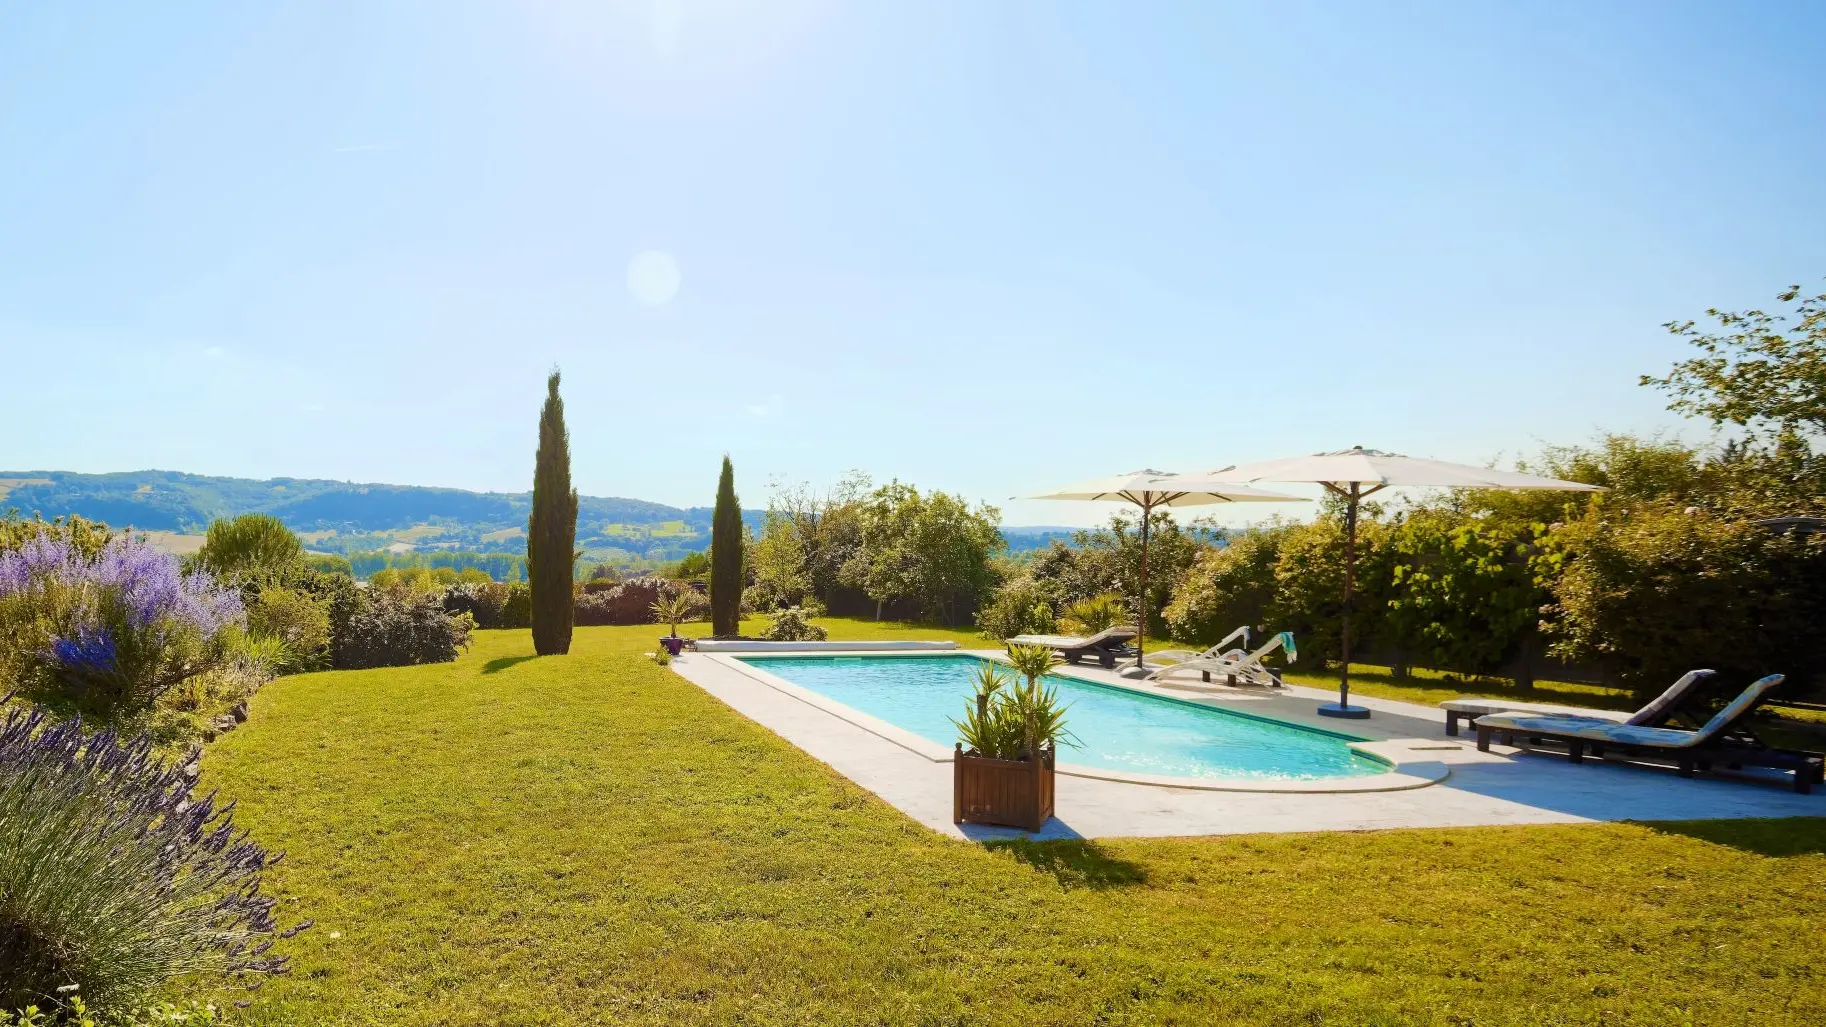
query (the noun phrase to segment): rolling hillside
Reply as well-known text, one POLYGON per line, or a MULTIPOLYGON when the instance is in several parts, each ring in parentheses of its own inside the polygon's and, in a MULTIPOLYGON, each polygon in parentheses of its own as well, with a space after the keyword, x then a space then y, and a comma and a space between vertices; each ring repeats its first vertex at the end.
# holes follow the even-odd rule
MULTIPOLYGON (((216 518, 254 512, 273 514, 298 533, 311 549, 322 552, 419 551, 522 552, 531 493, 484 493, 458 489, 288 478, 256 480, 153 470, 97 474, 50 471, 0 471, 0 510, 52 517, 73 514, 147 532, 163 546, 182 550, 216 518)), ((711 507, 680 508, 635 499, 580 496, 577 544, 589 560, 672 560, 709 546, 711 507)), ((1039 547, 1068 529, 1050 528, 1005 529, 1013 549, 1039 547)), ((749 509, 743 518, 758 531, 763 513, 749 509)))

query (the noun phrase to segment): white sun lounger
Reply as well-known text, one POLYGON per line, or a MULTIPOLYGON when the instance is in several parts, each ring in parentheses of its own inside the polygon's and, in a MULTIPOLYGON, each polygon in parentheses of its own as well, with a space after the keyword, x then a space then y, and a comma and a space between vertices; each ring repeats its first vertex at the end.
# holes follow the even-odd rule
POLYGON ((1227 684, 1246 684, 1264 687, 1281 687, 1281 680, 1263 664, 1263 659, 1279 648, 1285 652, 1290 663, 1298 659, 1292 632, 1283 631, 1276 634, 1263 646, 1250 653, 1239 649, 1222 650, 1229 638, 1201 654, 1158 670, 1148 676, 1148 680, 1156 682, 1184 678, 1197 673, 1202 681, 1210 682, 1220 675, 1227 684))

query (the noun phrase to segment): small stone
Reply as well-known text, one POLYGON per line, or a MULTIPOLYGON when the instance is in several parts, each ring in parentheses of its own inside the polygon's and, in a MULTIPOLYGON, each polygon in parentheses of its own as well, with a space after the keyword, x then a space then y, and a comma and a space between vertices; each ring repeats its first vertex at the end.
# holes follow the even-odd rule
POLYGON ((200 761, 193 761, 183 766, 181 771, 184 776, 194 780, 200 776, 200 761))
POLYGON ((236 722, 246 722, 249 718, 249 709, 246 701, 239 702, 231 709, 230 714, 236 722))

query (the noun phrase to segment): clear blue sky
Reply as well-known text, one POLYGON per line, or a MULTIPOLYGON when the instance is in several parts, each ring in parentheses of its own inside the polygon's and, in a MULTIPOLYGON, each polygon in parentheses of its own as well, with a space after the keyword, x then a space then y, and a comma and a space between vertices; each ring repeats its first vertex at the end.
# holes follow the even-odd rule
MULTIPOLYGON (((684 504, 709 503, 720 454, 732 453, 745 501, 758 506, 772 475, 825 484, 850 467, 993 500, 1142 465, 1189 470, 1356 444, 1479 463, 1612 429, 1705 432, 1679 421, 1634 380, 1685 355, 1660 322, 1770 301, 1780 287, 1826 276, 1826 3, 1293 4, 979 2, 380 2, 0 6, 0 469, 168 470, 527 489, 544 373, 562 365, 579 489, 684 504)), ((1071 504, 1003 504, 1010 523, 1082 523, 1107 511, 1071 504)))

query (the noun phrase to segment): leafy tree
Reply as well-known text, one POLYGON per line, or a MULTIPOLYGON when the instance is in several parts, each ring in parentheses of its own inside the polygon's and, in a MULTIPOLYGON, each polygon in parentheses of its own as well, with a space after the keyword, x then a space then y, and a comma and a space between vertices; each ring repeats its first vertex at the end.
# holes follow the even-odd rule
POLYGON ((560 373, 555 368, 548 377, 548 393, 541 413, 531 511, 527 532, 528 577, 532 592, 532 633, 537 655, 568 654, 573 630, 573 585, 578 497, 571 483, 569 442, 560 393, 560 373))
POLYGON ((736 635, 739 631, 742 592, 744 588, 744 544, 741 511, 734 485, 733 467, 730 458, 725 454, 720 474, 712 525, 711 568, 709 589, 712 617, 712 632, 714 636, 736 635))
POLYGON ((1666 377, 1642 376, 1641 384, 1660 388, 1672 395, 1671 409, 1705 417, 1717 424, 1731 423, 1777 437, 1818 439, 1826 435, 1826 293, 1803 298, 1797 284, 1777 295, 1781 303, 1794 303, 1794 324, 1789 328, 1789 318, 1755 309, 1739 312, 1708 309, 1708 316, 1718 323, 1713 331, 1702 331, 1693 320, 1665 324, 1674 335, 1688 339, 1703 355, 1679 362, 1666 377))
MULTIPOLYGON (((1138 516, 1125 513, 1112 514, 1108 527, 1074 532, 1074 558, 1065 559, 1057 547, 1040 558, 1035 573, 1043 575, 1054 569, 1065 574, 1068 603, 1088 599, 1107 592, 1117 592, 1131 605, 1140 582, 1141 552, 1138 516)), ((1155 511, 1150 518, 1148 594, 1145 599, 1150 636, 1164 636, 1169 629, 1161 612, 1171 599, 1174 584, 1190 569, 1200 553, 1218 533, 1197 523, 1183 529, 1166 510, 1155 511)))
MULTIPOLYGON (((1536 548, 1546 525, 1522 525, 1512 521, 1465 518, 1444 510, 1420 509, 1389 532, 1387 545, 1392 577, 1383 615, 1387 630, 1384 641, 1393 642, 1425 666, 1476 674, 1493 673, 1515 658, 1532 654, 1541 609, 1549 596, 1537 578, 1536 548)), ((1532 686, 1531 662, 1523 659, 1516 684, 1532 686)))
POLYGON ((846 582, 861 589, 877 603, 877 617, 888 602, 903 601, 919 613, 949 623, 972 612, 994 582, 988 559, 1007 544, 998 530, 999 510, 986 504, 973 508, 962 498, 937 491, 923 496, 915 486, 893 481, 876 489, 859 507, 859 546, 842 571, 846 582))
POLYGON ((1546 547, 1560 569, 1552 578, 1554 653, 1565 658, 1595 662, 1643 699, 1657 693, 1686 671, 1700 666, 1717 669, 1738 686, 1769 672, 1787 673, 1791 692, 1817 687, 1826 665, 1826 650, 1817 643, 1822 610, 1826 604, 1826 535, 1783 534, 1745 521, 1729 521, 1701 512, 1659 506, 1614 512, 1595 507, 1584 517, 1549 534, 1546 547))
POLYGON ((231 519, 218 519, 208 526, 204 543, 194 558, 197 567, 225 580, 236 581, 261 581, 280 580, 304 567, 303 546, 296 535, 277 518, 266 514, 245 514, 231 519))
MULTIPOLYGON (((1274 569, 1275 593, 1265 613, 1269 630, 1291 630, 1296 634, 1302 658, 1315 655, 1321 665, 1337 663, 1341 656, 1345 535, 1341 516, 1330 508, 1314 522, 1293 526, 1281 540, 1274 569)), ((1352 624, 1353 654, 1366 654, 1382 629, 1391 573, 1386 544, 1387 525, 1375 517, 1370 504, 1365 504, 1357 525, 1357 553, 1352 624)))

